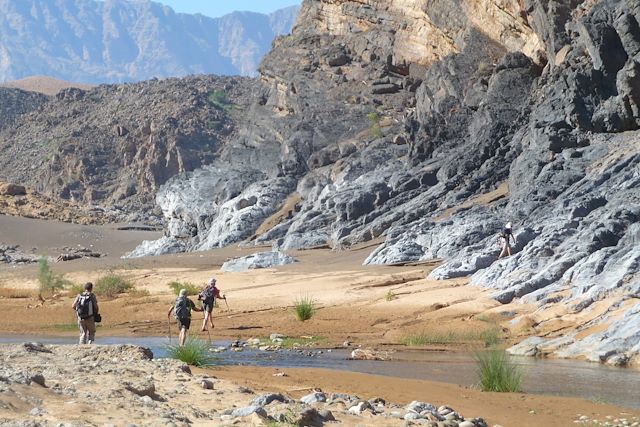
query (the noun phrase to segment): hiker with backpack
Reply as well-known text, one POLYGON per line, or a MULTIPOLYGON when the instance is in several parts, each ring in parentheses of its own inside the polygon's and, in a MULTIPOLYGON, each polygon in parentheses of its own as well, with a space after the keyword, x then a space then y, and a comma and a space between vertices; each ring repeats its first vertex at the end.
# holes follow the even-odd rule
POLYGON ((215 304, 216 298, 227 300, 225 296, 220 294, 220 290, 216 286, 217 282, 215 278, 210 278, 206 286, 200 294, 197 299, 203 301, 204 318, 202 326, 202 330, 203 332, 207 330, 207 322, 208 320, 213 330, 214 327, 212 316, 212 311, 215 304))
POLYGON ((93 287, 92 283, 89 282, 84 285, 84 292, 78 295, 71 306, 76 312, 78 319, 78 323, 80 331, 79 344, 92 344, 95 342, 96 322, 100 322, 99 308, 96 296, 92 291, 93 287))
POLYGON ((512 231, 512 226, 511 222, 507 222, 504 229, 499 235, 499 239, 502 245, 502 249, 498 258, 499 260, 505 256, 512 256, 511 244, 511 240, 515 246, 517 243, 512 231))
POLYGON ((191 310, 200 311, 204 311, 196 307, 195 303, 188 298, 186 289, 181 289, 178 297, 173 305, 169 309, 167 316, 169 318, 173 310, 180 330, 179 337, 179 345, 184 347, 191 321, 191 310))

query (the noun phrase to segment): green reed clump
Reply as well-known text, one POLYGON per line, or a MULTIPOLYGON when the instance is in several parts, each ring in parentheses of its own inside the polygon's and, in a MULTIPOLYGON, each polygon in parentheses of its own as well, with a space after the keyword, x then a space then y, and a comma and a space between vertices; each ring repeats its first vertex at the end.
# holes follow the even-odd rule
POLYGON ((205 341, 195 338, 188 338, 186 341, 184 346, 172 345, 167 346, 168 353, 171 358, 177 359, 189 365, 200 367, 209 366, 213 365, 216 359, 209 351, 209 346, 205 341))
POLYGON ((133 289, 133 284, 123 277, 115 274, 107 274, 96 281, 94 288, 95 295, 104 296, 109 298, 113 298, 120 294, 125 293, 133 289))
POLYGON ((305 321, 311 319, 315 312, 315 303, 313 299, 309 297, 302 297, 295 301, 294 305, 297 318, 301 321, 305 321))
POLYGON ((188 282, 184 282, 172 281, 168 285, 173 291, 175 295, 179 295, 180 290, 184 288, 187 292, 187 295, 198 295, 201 291, 201 289, 192 283, 188 282))
POLYGON ((515 364, 504 350, 495 348, 490 350, 476 353, 475 358, 478 368, 478 372, 480 388, 484 391, 503 392, 520 392, 523 379, 523 373, 522 368, 515 364))
POLYGON ((72 285, 72 282, 64 278, 64 276, 60 274, 55 274, 51 268, 46 257, 41 257, 39 261, 38 272, 39 291, 40 295, 45 294, 49 294, 62 289, 66 286, 72 285))

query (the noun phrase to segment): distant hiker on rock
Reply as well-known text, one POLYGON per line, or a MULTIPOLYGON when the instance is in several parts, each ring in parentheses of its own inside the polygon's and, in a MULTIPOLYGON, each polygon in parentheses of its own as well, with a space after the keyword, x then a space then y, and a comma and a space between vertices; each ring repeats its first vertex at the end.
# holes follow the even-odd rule
POLYGON ((174 304, 170 308, 167 315, 169 319, 171 312, 175 310, 175 319, 176 317, 180 329, 179 338, 179 342, 180 346, 184 346, 187 336, 191 321, 191 310, 200 311, 204 310, 197 308, 193 301, 188 298, 186 289, 181 289, 179 295, 174 304))
POLYGON ((202 326, 202 330, 203 332, 207 330, 207 322, 208 320, 212 328, 214 328, 212 317, 212 311, 215 304, 216 298, 227 300, 225 296, 220 294, 220 290, 216 286, 217 282, 215 278, 210 278, 206 286, 200 294, 197 299, 203 301, 204 318, 202 326))
POLYGON ((96 326, 96 322, 100 322, 99 308, 96 296, 92 291, 93 287, 93 284, 89 282, 84 285, 84 292, 78 295, 71 306, 76 312, 78 319, 78 324, 80 331, 79 344, 93 344, 95 340, 96 326))
POLYGON ((501 254, 500 252, 499 259, 500 259, 506 256, 512 256, 511 244, 511 240, 515 246, 517 243, 512 231, 512 226, 511 222, 507 222, 503 230, 498 237, 501 242, 502 246, 501 254))

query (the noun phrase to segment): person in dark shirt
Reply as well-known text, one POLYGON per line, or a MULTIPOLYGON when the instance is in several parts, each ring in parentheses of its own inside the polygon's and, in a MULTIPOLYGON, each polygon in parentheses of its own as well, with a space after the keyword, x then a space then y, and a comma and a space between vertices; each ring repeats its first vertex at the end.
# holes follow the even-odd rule
POLYGON ((191 311, 204 311, 201 309, 197 308, 193 301, 188 298, 186 289, 181 289, 178 297, 175 302, 170 308, 167 315, 169 318, 173 310, 180 330, 179 337, 179 345, 184 346, 188 333, 188 329, 190 328, 191 318, 191 311))

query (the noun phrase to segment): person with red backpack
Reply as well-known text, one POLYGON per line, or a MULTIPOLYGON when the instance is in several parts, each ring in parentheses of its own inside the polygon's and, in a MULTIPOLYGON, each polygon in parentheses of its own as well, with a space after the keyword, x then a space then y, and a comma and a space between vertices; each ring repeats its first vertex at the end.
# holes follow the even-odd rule
POLYGON ((216 298, 227 300, 225 296, 220 294, 220 290, 216 286, 217 282, 215 278, 210 278, 206 286, 200 294, 197 299, 203 301, 204 318, 202 326, 202 330, 203 332, 207 330, 207 322, 208 320, 213 330, 214 327, 212 316, 212 311, 215 304, 216 298))
POLYGON ((72 309, 75 310, 78 318, 78 324, 80 331, 79 344, 93 344, 95 340, 96 326, 96 322, 100 322, 99 308, 96 296, 92 291, 93 287, 92 283, 88 282, 84 286, 85 291, 78 295, 77 296, 72 305, 72 309))

